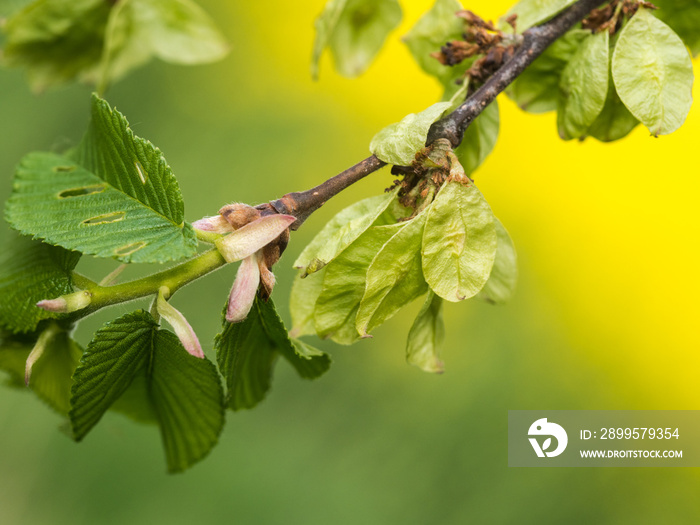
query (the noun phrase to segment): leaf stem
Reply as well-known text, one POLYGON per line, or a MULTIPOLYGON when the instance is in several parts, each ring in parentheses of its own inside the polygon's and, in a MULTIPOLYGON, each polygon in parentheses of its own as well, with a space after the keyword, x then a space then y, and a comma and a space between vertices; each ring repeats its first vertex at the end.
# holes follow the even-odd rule
POLYGON ((150 275, 140 279, 112 286, 101 286, 91 281, 92 285, 85 288, 92 294, 92 301, 88 307, 76 313, 77 318, 82 318, 104 307, 137 299, 157 294, 162 286, 169 288, 171 295, 184 286, 197 279, 224 266, 226 262, 216 248, 206 251, 185 262, 158 273, 150 275))
POLYGON ((73 284, 78 288, 83 290, 90 289, 98 285, 96 282, 83 275, 76 272, 72 272, 71 276, 73 284))

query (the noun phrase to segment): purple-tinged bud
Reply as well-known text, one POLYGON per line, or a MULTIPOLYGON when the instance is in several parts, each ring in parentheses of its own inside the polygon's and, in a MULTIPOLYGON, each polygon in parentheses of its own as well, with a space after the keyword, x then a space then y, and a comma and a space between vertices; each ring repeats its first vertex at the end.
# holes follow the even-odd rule
POLYGON ((171 293, 167 287, 160 287, 157 303, 157 310, 161 317, 165 319, 173 328, 177 337, 179 338, 183 346, 189 354, 199 358, 204 358, 204 353, 195 332, 182 313, 176 309, 166 301, 166 297, 171 293))
POLYGON ((67 313, 67 301, 62 297, 58 297, 60 298, 39 301, 36 306, 42 309, 50 312, 61 313, 67 313))
POLYGON ((226 316, 228 322, 235 323, 243 321, 247 316, 254 302, 257 291, 260 281, 260 271, 258 263, 258 254, 253 254, 243 259, 238 269, 237 274, 230 293, 226 316))
POLYGON ((77 292, 76 292, 53 299, 39 301, 36 306, 47 311, 57 313, 69 313, 84 309, 89 306, 92 300, 92 294, 86 290, 82 290, 77 292))
POLYGON ((217 248, 227 262, 233 262, 241 260, 255 253, 281 235, 297 219, 293 216, 280 214, 266 216, 247 224, 234 232, 216 241, 217 248))
POLYGON ((220 215, 217 216, 205 217, 192 223, 193 228, 202 231, 211 232, 221 234, 229 233, 234 229, 226 219, 220 215))
POLYGON ((27 358, 25 365, 25 385, 29 385, 32 369, 35 363, 41 358, 47 346, 51 341, 60 331, 57 325, 52 323, 40 334, 33 348, 27 358))

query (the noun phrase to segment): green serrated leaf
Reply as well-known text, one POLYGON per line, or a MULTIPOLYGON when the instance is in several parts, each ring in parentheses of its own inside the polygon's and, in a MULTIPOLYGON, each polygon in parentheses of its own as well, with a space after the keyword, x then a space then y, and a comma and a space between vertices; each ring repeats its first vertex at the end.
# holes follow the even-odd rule
POLYGON ((166 62, 188 65, 207 63, 219 60, 228 53, 228 46, 225 40, 209 16, 196 4, 188 0, 131 0, 117 2, 110 17, 106 33, 104 54, 102 60, 103 74, 109 82, 121 77, 130 70, 147 62, 154 56, 166 62))
POLYGON ((70 417, 74 438, 79 442, 94 427, 105 413, 127 390, 137 372, 146 368, 153 349, 153 333, 158 327, 152 316, 143 311, 136 311, 104 325, 94 336, 87 348, 75 373, 72 391, 70 417))
POLYGON ((679 128, 685 120, 692 104, 693 69, 689 54, 680 38, 665 24, 652 15, 648 9, 640 8, 622 30, 616 43, 612 63, 612 73, 617 92, 621 100, 634 116, 646 126, 653 135, 669 134, 679 128))
POLYGON ((497 237, 494 217, 488 204, 481 193, 473 183, 466 185, 456 181, 444 184, 428 211, 422 242, 422 266, 426 281, 437 295, 449 301, 457 302, 474 296, 482 289, 488 278, 494 263, 497 246, 497 237))
POLYGON ((288 347, 283 347, 282 352, 283 356, 290 362, 300 376, 305 379, 314 379, 320 377, 329 369, 331 362, 330 358, 327 354, 303 341, 296 339, 290 339, 294 348, 294 355, 285 356, 288 351, 288 347))
POLYGON ((61 315, 43 310, 35 306, 38 301, 55 298, 73 291, 71 274, 80 259, 80 254, 55 247, 17 235, 13 233, 4 248, 0 260, 0 325, 14 332, 29 332, 35 330, 40 320, 61 317, 61 315))
POLYGON ((136 372, 133 377, 129 386, 117 400, 111 405, 110 410, 121 414, 139 423, 158 425, 158 418, 155 412, 149 396, 149 380, 147 368, 143 368, 136 372))
POLYGON ((609 66, 609 34, 606 30, 598 33, 589 35, 581 44, 564 69, 560 79, 560 94, 557 111, 557 122, 560 137, 566 140, 582 137, 601 112, 604 106, 608 90, 609 66))
POLYGON ((424 304, 417 316, 409 332, 406 350, 407 362, 418 367, 424 371, 432 373, 443 373, 444 365, 440 358, 440 353, 444 339, 445 332, 442 314, 442 299, 429 290, 424 304))
POLYGON ((428 290, 421 266, 421 247, 423 232, 426 222, 427 213, 424 211, 409 221, 401 223, 401 228, 385 243, 372 261, 367 271, 365 291, 356 316, 356 328, 360 335, 364 336, 393 316, 397 311, 423 294, 428 290))
POLYGON ((516 4, 503 17, 504 19, 514 14, 517 14, 516 24, 517 32, 521 33, 533 26, 546 21, 576 2, 576 0, 521 0, 516 4))
POLYGON ((42 91, 49 87, 72 80, 91 81, 96 80, 98 67, 101 57, 105 31, 112 6, 110 2, 103 0, 38 0, 20 10, 7 20, 4 29, 6 40, 3 52, 5 64, 14 67, 26 67, 29 84, 34 91, 42 91))
POLYGON ((169 472, 181 472, 201 459, 213 448, 223 427, 224 417, 223 390, 215 366, 207 360, 192 356, 184 349, 176 336, 168 331, 158 329, 158 325, 146 311, 135 311, 103 326, 96 334, 74 376, 70 416, 75 439, 80 441, 110 407, 142 421, 157 420, 164 445, 169 472))
POLYGON ((312 60, 312 77, 318 78, 318 62, 325 47, 329 47, 334 59, 335 68, 341 75, 352 78, 360 75, 368 68, 379 51, 389 33, 399 25, 402 14, 398 0, 330 0, 316 22, 317 33, 312 60))
POLYGON ((227 323, 224 318, 223 332, 216 337, 215 344, 219 366, 225 378, 228 389, 227 406, 233 410, 252 408, 263 400, 271 385, 272 370, 277 357, 281 354, 297 371, 301 377, 308 378, 318 377, 330 367, 329 357, 322 353, 315 355, 307 349, 298 350, 288 333, 271 300, 266 302, 257 297, 247 318, 239 323, 227 323))
POLYGON ((223 391, 216 367, 207 358, 201 359, 191 355, 184 349, 176 336, 169 331, 158 330, 155 334, 152 358, 149 390, 154 410, 158 418, 169 471, 174 472, 183 471, 207 455, 216 444, 224 423, 223 391))
POLYGON ((316 333, 314 322, 314 311, 317 300, 323 288, 323 283, 326 269, 324 266, 320 271, 302 278, 303 272, 300 272, 295 278, 293 282, 290 297, 290 309, 292 320, 292 328, 290 331, 290 336, 297 337, 316 333))
POLYGON ((469 126, 465 132, 461 143, 454 152, 457 156, 467 175, 472 173, 483 163, 486 158, 492 151, 496 143, 499 131, 499 112, 496 100, 495 100, 485 108, 469 126))
POLYGON ((659 8, 652 13, 669 26, 683 41, 691 50, 694 56, 697 56, 700 51, 700 8, 700 0, 656 0, 652 3, 659 8))
POLYGON ((639 122, 629 111, 620 99, 616 91, 612 77, 612 73, 610 73, 608 83, 608 92, 604 107, 596 119, 591 125, 586 134, 591 136, 602 142, 609 142, 618 140, 628 135, 639 123, 639 122))
POLYGON ((451 106, 451 102, 439 102, 417 114, 412 113, 403 118, 400 122, 389 125, 377 133, 373 138, 370 144, 370 151, 381 160, 389 164, 402 166, 409 165, 413 162, 416 153, 424 147, 430 127, 451 106))
POLYGON ((556 110, 559 98, 559 85, 561 74, 569 61, 583 41, 591 33, 580 29, 573 29, 557 40, 552 44, 507 88, 506 93, 522 109, 532 113, 541 113, 556 110))
POLYGON ((458 88, 455 83, 457 79, 461 78, 473 61, 467 60, 456 66, 443 65, 430 54, 438 52, 447 42, 455 40, 462 40, 465 28, 463 20, 455 16, 456 12, 464 8, 458 0, 437 0, 429 11, 425 13, 403 39, 417 63, 426 73, 437 78, 448 91, 445 98, 449 98, 458 88))
POLYGON ((517 254, 512 240, 507 231, 499 220, 495 218, 495 223, 497 238, 497 247, 494 262, 488 279, 483 288, 475 297, 494 304, 503 304, 509 301, 513 296, 517 282, 518 271, 517 264, 517 254))
POLYGON ((387 241, 396 233, 404 227, 404 223, 391 225, 375 226, 369 229, 327 267, 322 284, 322 290, 315 303, 313 312, 316 332, 321 338, 329 338, 340 344, 351 344, 360 338, 356 326, 356 316, 365 292, 365 283, 369 266, 387 241))
POLYGON ((23 159, 16 172, 13 193, 7 204, 6 217, 14 228, 56 245, 101 257, 113 257, 125 262, 164 262, 192 255, 196 250, 197 242, 193 229, 184 220, 184 207, 178 185, 161 152, 149 142, 133 135, 125 118, 99 97, 93 96, 93 120, 83 141, 71 158, 48 153, 31 153, 23 159), (36 214, 35 209, 43 209, 41 214, 36 214))
POLYGON ((370 197, 357 202, 339 212, 324 227, 305 248, 294 263, 294 268, 304 268, 304 276, 318 271, 340 254, 378 219, 396 198, 397 190, 387 194, 370 197))

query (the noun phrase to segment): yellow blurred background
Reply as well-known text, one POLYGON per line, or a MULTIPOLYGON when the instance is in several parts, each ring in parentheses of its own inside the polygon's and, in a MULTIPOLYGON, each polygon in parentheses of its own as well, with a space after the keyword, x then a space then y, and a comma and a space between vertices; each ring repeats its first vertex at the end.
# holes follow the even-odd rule
MULTIPOLYGON (((404 364, 404 341, 418 304, 379 330, 375 338, 348 348, 319 342, 335 359, 331 372, 315 383, 300 380, 280 363, 269 398, 252 412, 230 413, 221 443, 204 462, 182 476, 166 477, 157 432, 111 414, 78 446, 55 429, 61 421, 33 397, 5 388, 0 398, 0 520, 4 523, 395 523, 697 523, 700 511, 693 501, 700 486, 697 469, 508 469, 506 445, 507 410, 519 409, 700 409, 699 254, 700 215, 697 146, 700 140, 700 107, 696 104, 679 132, 655 139, 640 125, 627 139, 611 144, 560 141, 553 114, 529 116, 501 95, 501 130, 496 149, 476 174, 476 182, 512 236, 520 257, 520 287, 512 304, 498 308, 476 303, 446 305, 445 375, 429 376, 404 364)), ((357 80, 340 78, 324 54, 319 83, 312 82, 309 73, 313 21, 325 2, 202 2, 232 42, 231 56, 216 65, 186 69, 153 62, 113 87, 105 97, 128 117, 136 133, 160 146, 181 183, 189 221, 214 213, 226 201, 262 202, 315 185, 368 155, 367 145, 378 129, 438 100, 442 89, 416 66, 400 39, 433 1, 403 0, 404 18, 369 71, 357 80)), ((20 71, 1 71, 0 76, 0 197, 7 198, 13 166, 28 150, 63 149, 80 139, 87 120, 89 88, 70 86, 36 97, 30 94, 20 71)), ((280 264, 275 299, 286 320, 292 261, 331 215, 357 199, 381 192, 393 178, 383 169, 328 203, 297 232, 280 264)), ((180 292, 173 301, 190 319, 210 356, 221 309, 236 269, 227 268, 180 292)), ((101 323, 140 306, 122 305, 88 319, 76 332, 83 345, 101 323)), ((464 0, 465 7, 495 20, 512 2, 464 0)), ((97 277, 115 266, 105 261, 82 261, 80 269, 97 277)))

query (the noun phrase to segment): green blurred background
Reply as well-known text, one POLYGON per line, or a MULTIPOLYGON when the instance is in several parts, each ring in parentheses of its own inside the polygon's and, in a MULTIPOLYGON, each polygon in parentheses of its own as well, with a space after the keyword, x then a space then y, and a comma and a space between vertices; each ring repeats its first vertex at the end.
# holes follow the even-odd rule
MULTIPOLYGON (((301 381, 285 363, 278 364, 271 394, 256 410, 230 414, 219 445, 205 460, 183 475, 167 476, 158 432, 111 413, 79 446, 59 431, 60 419, 27 391, 2 389, 0 401, 0 524, 158 523, 408 523, 698 523, 698 469, 508 469, 507 464, 507 411, 514 409, 699 409, 700 394, 698 237, 700 222, 697 146, 700 138, 700 108, 694 107, 685 125, 671 136, 652 139, 641 126, 619 144, 565 143, 557 138, 554 115, 526 116, 501 96, 501 134, 496 150, 475 176, 478 184, 514 239, 520 256, 520 282, 515 301, 500 309, 476 302, 446 306, 445 375, 431 376, 404 364, 404 341, 418 304, 378 330, 375 337, 348 348, 318 341, 335 359, 330 372, 316 382, 301 381)), ((356 81, 338 78, 328 57, 323 59, 320 82, 312 83, 308 73, 313 21, 324 1, 300 2, 200 2, 216 19, 233 46, 229 58, 212 66, 188 68, 152 63, 114 86, 105 97, 128 117, 135 132, 161 147, 181 184, 188 221, 212 214, 228 201, 258 203, 313 186, 368 155, 368 140, 382 127, 437 100, 441 91, 434 81, 422 75, 399 39, 433 2, 428 0, 403 1, 404 21, 368 73, 356 81)), ((63 150, 79 141, 87 122, 90 89, 75 85, 34 97, 19 71, 1 71, 0 76, 0 198, 7 198, 14 164, 30 150, 63 150)), ((179 292, 173 302, 192 322, 209 355, 235 268, 228 267, 179 292)), ((383 169, 327 204, 296 234, 278 267, 275 297, 285 319, 294 257, 333 214, 359 198, 381 192, 393 178, 383 169)), ((77 338, 85 345, 100 324, 141 306, 129 303, 91 317, 78 329, 77 338)), ((465 6, 490 19, 506 12, 510 1, 465 1, 465 6)), ((116 266, 112 261, 82 261, 79 269, 97 278, 116 266)), ((124 278, 137 277, 139 268, 130 268, 124 278)))

